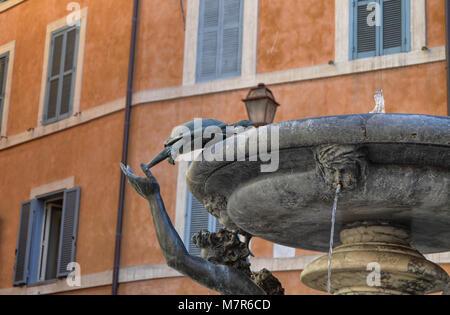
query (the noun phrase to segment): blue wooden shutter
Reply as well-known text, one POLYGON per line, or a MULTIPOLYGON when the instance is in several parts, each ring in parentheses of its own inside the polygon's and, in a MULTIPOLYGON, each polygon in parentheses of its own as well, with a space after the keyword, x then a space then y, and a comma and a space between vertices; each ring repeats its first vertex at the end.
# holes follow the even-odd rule
POLYGON ((217 76, 218 66, 219 32, 220 4, 220 0, 202 0, 200 7, 200 15, 198 35, 199 44, 198 45, 197 70, 197 80, 199 81, 213 79, 217 76))
POLYGON ((64 191, 64 196, 60 239, 58 260, 57 275, 58 278, 66 276, 71 272, 67 268, 68 264, 75 261, 78 224, 81 190, 79 187, 64 191))
POLYGON ((223 10, 223 25, 221 35, 222 41, 221 45, 220 68, 220 77, 236 76, 240 75, 241 71, 242 37, 242 24, 243 0, 222 0, 223 10))
POLYGON ((79 27, 68 27, 53 33, 51 39, 51 48, 47 81, 47 86, 45 102, 44 119, 44 124, 48 124, 67 117, 71 114, 73 103, 76 73, 76 62, 78 53, 79 27))
POLYGON ((192 237, 197 233, 203 230, 207 230, 211 232, 215 232, 222 227, 216 218, 208 213, 202 204, 198 201, 193 196, 188 190, 187 192, 186 219, 185 230, 185 234, 184 241, 189 253, 195 256, 200 256, 200 250, 192 241, 192 237))
POLYGON ((8 68, 9 53, 4 55, 0 56, 0 129, 1 131, 3 112, 4 101, 5 95, 6 83, 8 68))
POLYGON ((369 0, 370 1, 355 0, 351 0, 352 4, 350 19, 351 19, 350 23, 352 31, 351 42, 351 51, 352 59, 377 56, 377 37, 379 33, 377 25, 371 26, 367 23, 369 15, 372 12, 367 10, 369 4, 377 1, 369 0))
POLYGON ((186 225, 185 232, 185 244, 188 250, 191 255, 200 256, 200 249, 196 247, 194 243, 192 242, 192 238, 194 235, 202 230, 209 230, 209 213, 205 209, 202 204, 195 199, 189 191, 187 193, 186 225))
POLYGON ((239 76, 241 72, 242 46, 242 30, 243 8, 243 0, 201 0, 200 7, 200 15, 198 33, 197 72, 196 78, 197 82, 239 76))
POLYGON ((409 22, 410 11, 409 4, 409 0, 382 0, 382 10, 383 28, 381 32, 381 48, 380 54, 384 55, 387 54, 409 51, 409 33, 410 35, 409 22))
POLYGON ((410 50, 410 0, 351 0, 352 7, 350 17, 351 32, 350 39, 350 58, 354 59, 378 56, 402 52, 406 52, 410 50), (372 26, 368 25, 367 18, 373 12, 368 9, 368 5, 375 2, 380 10, 381 26, 372 26))
POLYGON ((38 282, 38 277, 40 261, 41 249, 42 231, 44 216, 44 203, 42 200, 34 199, 32 201, 32 206, 34 213, 34 217, 32 230, 31 241, 31 245, 29 263, 29 273, 28 284, 30 284, 38 282))
POLYGON ((29 271, 29 263, 30 255, 32 230, 34 218, 34 213, 32 205, 32 200, 24 202, 21 206, 17 245, 16 248, 16 253, 13 286, 22 285, 28 283, 29 271))

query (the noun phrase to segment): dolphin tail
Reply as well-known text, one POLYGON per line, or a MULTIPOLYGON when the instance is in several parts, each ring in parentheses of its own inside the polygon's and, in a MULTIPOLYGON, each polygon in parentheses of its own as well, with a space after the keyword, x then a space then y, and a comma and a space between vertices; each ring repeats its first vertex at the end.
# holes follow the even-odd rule
POLYGON ((169 148, 166 148, 156 156, 147 166, 148 170, 149 169, 153 167, 163 161, 170 157, 170 152, 169 148))

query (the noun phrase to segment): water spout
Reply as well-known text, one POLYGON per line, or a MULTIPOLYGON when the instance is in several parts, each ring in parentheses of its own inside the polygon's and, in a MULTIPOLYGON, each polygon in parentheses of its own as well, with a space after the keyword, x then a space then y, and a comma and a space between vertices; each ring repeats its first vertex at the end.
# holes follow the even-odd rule
POLYGON ((339 195, 343 186, 340 184, 338 184, 335 195, 333 207, 332 212, 331 226, 330 241, 329 253, 328 264, 328 280, 327 289, 328 293, 331 293, 331 261, 333 252, 334 240, 334 233, 336 217, 337 207, 339 195))

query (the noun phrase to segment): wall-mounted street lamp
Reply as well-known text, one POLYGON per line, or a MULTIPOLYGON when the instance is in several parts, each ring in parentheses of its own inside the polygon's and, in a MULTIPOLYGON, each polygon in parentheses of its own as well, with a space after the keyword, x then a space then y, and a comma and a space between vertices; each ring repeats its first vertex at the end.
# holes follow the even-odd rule
POLYGON ((254 123, 256 127, 264 126, 273 123, 277 108, 281 105, 276 102, 275 98, 271 90, 267 88, 266 84, 261 83, 256 87, 251 89, 246 99, 242 100, 246 105, 247 112, 250 120, 254 123))

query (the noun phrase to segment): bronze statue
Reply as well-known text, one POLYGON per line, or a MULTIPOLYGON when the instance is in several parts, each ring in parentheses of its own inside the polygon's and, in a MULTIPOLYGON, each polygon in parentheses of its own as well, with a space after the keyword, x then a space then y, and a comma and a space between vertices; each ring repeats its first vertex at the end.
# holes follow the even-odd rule
MULTIPOLYGON (((173 130, 171 134, 164 144, 164 150, 157 155, 146 167, 151 168, 154 166, 167 159, 170 164, 174 165, 175 161, 179 154, 188 153, 183 151, 187 148, 190 150, 201 148, 194 148, 197 139, 202 148, 207 144, 213 141, 214 135, 205 135, 205 130, 208 128, 217 127, 220 131, 222 135, 222 139, 228 137, 227 130, 228 125, 220 121, 212 119, 197 119, 176 127, 173 130)), ((231 125, 230 126, 237 129, 240 127, 247 128, 255 125, 249 120, 244 120, 231 125)))
POLYGON ((248 257, 250 253, 245 243, 241 242, 235 232, 220 230, 216 233, 202 231, 194 236, 193 241, 201 250, 202 258, 190 255, 186 249, 181 239, 173 226, 165 208, 160 192, 159 184, 145 164, 140 165, 147 178, 143 178, 135 175, 129 166, 120 165, 129 182, 141 196, 148 200, 153 219, 158 240, 168 265, 191 279, 208 288, 226 295, 251 295, 284 294, 284 290, 278 280, 266 269, 256 273, 251 272, 248 257))

